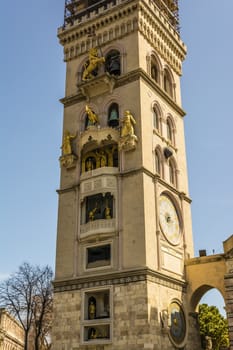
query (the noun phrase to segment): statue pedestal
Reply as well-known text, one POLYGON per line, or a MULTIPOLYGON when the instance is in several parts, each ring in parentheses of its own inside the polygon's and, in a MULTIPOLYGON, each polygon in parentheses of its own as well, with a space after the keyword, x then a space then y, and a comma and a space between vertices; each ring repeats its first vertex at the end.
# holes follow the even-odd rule
POLYGON ((136 146, 136 144, 138 141, 138 140, 137 136, 133 135, 129 136, 125 136, 120 138, 119 143, 119 150, 123 150, 127 152, 128 151, 135 150, 136 146))
POLYGON ((64 155, 59 158, 60 164, 62 166, 66 168, 67 169, 71 169, 75 167, 77 162, 77 157, 75 155, 71 154, 67 155, 64 155))

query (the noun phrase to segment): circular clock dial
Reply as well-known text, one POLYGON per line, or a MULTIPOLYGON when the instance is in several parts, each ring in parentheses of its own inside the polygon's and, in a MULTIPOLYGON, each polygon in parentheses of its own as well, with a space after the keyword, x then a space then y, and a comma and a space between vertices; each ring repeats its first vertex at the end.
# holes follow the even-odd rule
POLYGON ((184 341, 186 333, 186 325, 185 316, 182 307, 176 302, 172 302, 170 306, 170 335, 172 339, 176 344, 180 344, 184 341))
POLYGON ((160 225, 162 230, 164 234, 167 239, 171 244, 176 245, 180 242, 180 229, 179 220, 176 209, 175 208, 172 202, 167 196, 163 195, 162 195, 159 200, 159 215, 160 225))

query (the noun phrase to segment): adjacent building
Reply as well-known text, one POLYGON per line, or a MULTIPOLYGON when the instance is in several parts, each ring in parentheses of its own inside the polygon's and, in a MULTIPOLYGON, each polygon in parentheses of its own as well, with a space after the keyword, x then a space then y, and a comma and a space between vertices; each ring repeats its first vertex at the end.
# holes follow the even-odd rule
POLYGON ((16 320, 16 319, 11 316, 4 308, 0 308, 0 350, 20 350, 24 349, 24 332, 22 326, 16 320))

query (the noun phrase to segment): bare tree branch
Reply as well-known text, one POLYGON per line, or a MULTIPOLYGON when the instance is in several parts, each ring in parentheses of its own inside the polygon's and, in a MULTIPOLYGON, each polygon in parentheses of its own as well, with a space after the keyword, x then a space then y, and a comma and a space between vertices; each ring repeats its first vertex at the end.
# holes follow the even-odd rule
POLYGON ((46 338, 51 328, 52 299, 52 286, 51 282, 53 274, 51 268, 47 266, 41 268, 38 266, 33 266, 28 263, 23 263, 19 268, 17 272, 13 274, 10 278, 4 281, 0 285, 0 305, 6 308, 8 312, 18 319, 24 330, 24 335, 25 341, 24 350, 28 350, 29 334, 31 340, 33 337, 34 346, 35 350, 39 350, 41 345, 42 344, 46 344, 47 340, 46 338))

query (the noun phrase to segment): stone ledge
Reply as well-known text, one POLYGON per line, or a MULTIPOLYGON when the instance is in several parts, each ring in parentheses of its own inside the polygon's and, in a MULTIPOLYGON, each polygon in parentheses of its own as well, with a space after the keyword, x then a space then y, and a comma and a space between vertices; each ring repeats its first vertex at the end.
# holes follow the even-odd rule
POLYGON ((146 281, 158 284, 177 290, 181 291, 186 292, 187 283, 183 280, 167 276, 157 271, 154 271, 146 268, 144 269, 138 269, 130 270, 119 272, 112 272, 101 274, 91 275, 87 277, 74 278, 61 280, 55 280, 53 283, 55 293, 60 292, 79 290, 86 288, 94 288, 102 286, 113 285, 118 285, 132 283, 142 282, 146 282, 146 281))

